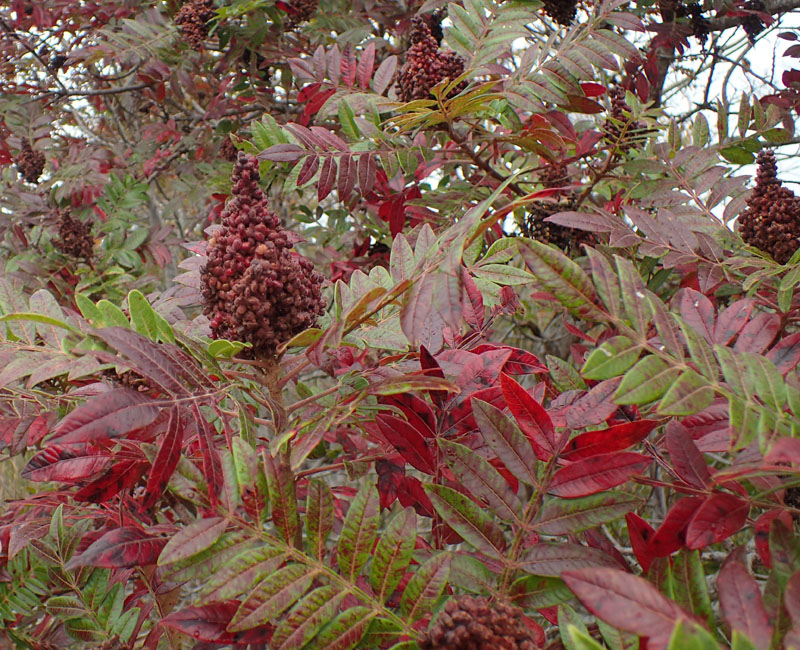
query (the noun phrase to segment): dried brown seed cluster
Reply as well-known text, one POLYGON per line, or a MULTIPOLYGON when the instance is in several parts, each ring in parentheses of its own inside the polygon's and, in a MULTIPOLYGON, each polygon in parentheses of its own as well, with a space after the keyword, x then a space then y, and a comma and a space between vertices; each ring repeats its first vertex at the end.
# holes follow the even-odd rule
POLYGON ((449 601, 435 623, 419 643, 420 650, 538 650, 530 631, 522 621, 521 610, 502 603, 491 603, 484 597, 461 596, 449 601))
MULTIPOLYGON (((753 13, 742 18, 741 24, 751 44, 755 43, 756 38, 765 28, 765 24, 759 16, 753 13)), ((761 0, 750 0, 742 5, 742 8, 746 10, 765 12, 765 6, 761 0)))
POLYGON ((288 17, 287 24, 291 29, 300 23, 311 19, 317 11, 319 0, 292 0, 291 5, 295 12, 288 17))
POLYGON ((269 210, 266 198, 259 186, 258 162, 255 156, 240 152, 232 174, 232 196, 221 213, 222 227, 209 242, 207 250, 208 262, 201 272, 204 312, 211 320, 212 337, 252 343, 251 354, 264 357, 274 355, 278 346, 299 332, 313 325, 324 310, 325 303, 320 290, 323 279, 308 259, 291 250, 290 234, 281 227, 278 217, 269 210))
POLYGON ((522 235, 547 244, 552 244, 569 253, 579 253, 583 244, 597 244, 597 237, 591 232, 563 226, 545 221, 546 218, 554 214, 572 209, 571 201, 563 200, 557 203, 538 201, 533 202, 528 206, 525 221, 521 225, 522 235))
POLYGON ((37 183, 43 171, 45 163, 45 157, 43 153, 33 149, 30 141, 26 139, 23 141, 20 153, 16 160, 17 169, 24 180, 30 183, 37 183))
POLYGON ((62 214, 58 222, 59 236, 54 242, 54 246, 63 254, 89 261, 93 255, 94 242, 91 234, 92 226, 91 221, 82 221, 72 218, 70 214, 67 212, 62 214))
POLYGON ((569 26, 575 19, 577 2, 576 0, 544 0, 544 10, 550 17, 558 23, 564 26, 569 26))
MULTIPOLYGON (((431 89, 446 78, 453 80, 464 72, 464 59, 453 51, 439 49, 437 39, 431 34, 431 29, 422 17, 414 16, 410 36, 411 45, 406 54, 406 60, 398 76, 397 86, 399 98, 404 102, 429 98, 431 89)), ((455 94, 462 91, 466 84, 462 83, 454 90, 455 94)))
POLYGON ((785 188, 777 177, 777 166, 774 154, 771 150, 762 150, 757 157, 758 168, 756 178, 756 186, 747 201, 747 209, 738 217, 739 231, 744 242, 770 254, 778 263, 785 264, 800 245, 800 201, 791 190, 785 188))
POLYGON ((640 122, 632 120, 630 107, 626 101, 626 92, 624 88, 617 86, 608 91, 611 102, 611 108, 602 128, 606 135, 606 140, 610 142, 616 147, 623 151, 627 151, 640 145, 636 134, 644 130, 644 126, 640 122))
POLYGON ((554 162, 541 167, 537 171, 539 182, 543 184, 545 188, 557 188, 565 186, 569 184, 569 178, 566 164, 562 162, 554 162))
POLYGON ((183 38, 192 49, 201 50, 208 33, 208 24, 213 18, 216 12, 212 0, 190 0, 184 3, 174 20, 175 24, 181 28, 183 38))
POLYGON ((220 146, 219 153, 220 158, 229 162, 236 162, 238 151, 230 137, 226 136, 220 146))

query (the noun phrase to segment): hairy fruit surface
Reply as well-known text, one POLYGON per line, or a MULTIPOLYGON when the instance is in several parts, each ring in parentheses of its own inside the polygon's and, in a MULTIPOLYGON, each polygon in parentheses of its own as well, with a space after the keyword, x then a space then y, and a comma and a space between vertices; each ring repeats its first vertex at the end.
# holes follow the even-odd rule
POLYGON ((22 146, 21 151, 16 161, 17 170, 26 182, 31 183, 37 183, 44 169, 45 161, 45 157, 43 153, 33 149, 29 140, 24 140, 22 146))

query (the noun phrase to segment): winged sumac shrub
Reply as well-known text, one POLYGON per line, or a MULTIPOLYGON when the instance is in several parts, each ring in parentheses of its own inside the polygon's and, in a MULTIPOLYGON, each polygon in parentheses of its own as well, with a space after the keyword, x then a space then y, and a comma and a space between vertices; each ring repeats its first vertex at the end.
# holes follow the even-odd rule
POLYGON ((777 159, 793 132, 792 89, 766 97, 738 96, 736 132, 730 131, 728 95, 720 93, 713 134, 704 111, 676 116, 665 68, 680 60, 692 31, 715 40, 708 60, 730 66, 726 33, 790 5, 714 9, 597 3, 461 2, 407 6, 382 2, 224 3, 183 3, 18 3, 0 10, 14 91, 0 103, 1 225, 0 341, 0 645, 20 648, 253 649, 533 650, 789 649, 800 647, 800 379, 800 307, 795 198, 778 181, 777 159), (759 151, 757 180, 735 173, 759 151))

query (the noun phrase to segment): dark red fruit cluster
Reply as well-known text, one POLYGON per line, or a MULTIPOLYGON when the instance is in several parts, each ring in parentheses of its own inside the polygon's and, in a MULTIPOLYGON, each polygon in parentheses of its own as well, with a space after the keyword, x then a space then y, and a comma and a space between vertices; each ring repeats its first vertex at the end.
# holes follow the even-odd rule
POLYGON ((266 198, 259 186, 258 160, 253 156, 240 151, 232 175, 232 195, 221 214, 222 227, 209 242, 207 250, 208 262, 201 272, 204 312, 210 318, 212 338, 244 341, 252 344, 251 355, 263 357, 273 356, 278 346, 296 334, 313 325, 326 308, 320 289, 323 279, 315 270, 310 260, 291 250, 290 234, 282 227, 277 216, 269 210, 266 198))
MULTIPOLYGON (((751 44, 754 44, 757 36, 765 29, 765 25, 761 18, 754 13, 751 13, 742 18, 741 24, 751 44)), ((765 6, 761 0, 749 0, 742 5, 743 9, 755 12, 765 12, 765 6)))
POLYGON ((577 0, 544 0, 544 10, 550 17, 558 23, 564 26, 569 26, 575 19, 577 0))
MULTIPOLYGON (((411 46, 406 53, 406 61, 398 75, 397 87, 399 98, 404 102, 429 98, 431 89, 446 78, 453 80, 464 72, 464 59, 453 51, 439 49, 438 43, 426 21, 421 16, 415 16, 412 20, 410 35, 411 46)), ((455 94, 462 91, 466 84, 462 83, 454 90, 455 94)))
POLYGON ((447 602, 444 610, 419 644, 421 650, 519 650, 538 650, 530 631, 521 619, 521 610, 502 603, 492 604, 484 597, 461 596, 447 602))
POLYGON ((790 189, 783 187, 777 176, 777 166, 774 154, 771 150, 762 150, 757 157, 758 168, 755 187, 747 202, 747 208, 738 218, 739 233, 746 243, 768 253, 779 263, 786 263, 800 245, 800 200, 790 189))
POLYGON ((59 236, 54 242, 54 246, 61 252, 66 255, 87 260, 90 260, 93 254, 94 243, 91 232, 92 226, 90 221, 82 221, 72 218, 69 212, 61 214, 58 222, 59 236))
POLYGON ((644 128, 641 123, 632 119, 630 106, 626 103, 626 92, 624 88, 617 86, 608 91, 611 104, 611 108, 605 121, 603 127, 607 140, 622 151, 627 151, 639 145, 640 136, 644 128))
POLYGON ((703 9, 698 2, 683 4, 679 4, 675 11, 675 15, 680 18, 688 18, 692 31, 692 35, 704 46, 711 29, 711 24, 707 18, 703 16, 703 9))
POLYGON ((208 23, 214 18, 216 11, 212 0, 190 0, 182 6, 174 20, 175 24, 181 28, 183 38, 192 49, 201 50, 208 33, 208 23))
POLYGON ((291 5, 294 11, 289 17, 287 22, 289 27, 294 27, 300 23, 310 20, 317 11, 319 0, 292 0, 291 5))
POLYGON ((45 157, 43 153, 33 149, 30 140, 23 140, 21 151, 15 162, 18 171, 25 181, 32 183, 37 183, 43 171, 45 163, 45 157))

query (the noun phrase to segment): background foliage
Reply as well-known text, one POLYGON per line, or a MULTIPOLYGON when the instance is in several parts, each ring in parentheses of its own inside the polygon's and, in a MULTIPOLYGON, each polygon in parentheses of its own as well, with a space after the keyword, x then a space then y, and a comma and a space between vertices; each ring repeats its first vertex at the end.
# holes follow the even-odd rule
MULTIPOLYGON (((788 189, 763 208, 740 169, 768 146, 782 159, 793 141, 799 71, 787 69, 780 80, 751 78, 754 94, 729 83, 755 41, 775 31, 797 0, 714 2, 428 2, 234 0, 230 2, 15 2, 0 8, 3 96, 0 100, 0 447, 3 452, 0 516, 0 646, 12 648, 461 648, 447 633, 454 624, 486 645, 488 629, 507 631, 506 648, 763 650, 800 647, 800 548, 794 522, 800 512, 799 252, 781 263, 740 236, 737 216, 782 227, 765 242, 798 249, 800 205, 788 189), (298 249, 326 276, 327 313, 270 357, 253 356, 245 341, 211 340, 201 292, 205 253, 231 189, 232 164, 240 151, 258 156, 262 189, 298 249), (476 611, 491 623, 475 632, 476 611), (688 110, 681 93, 698 99, 688 110)), ((795 32, 783 30, 786 61, 798 57, 795 32)), ((758 188, 764 189, 769 154, 762 153, 758 188)))

